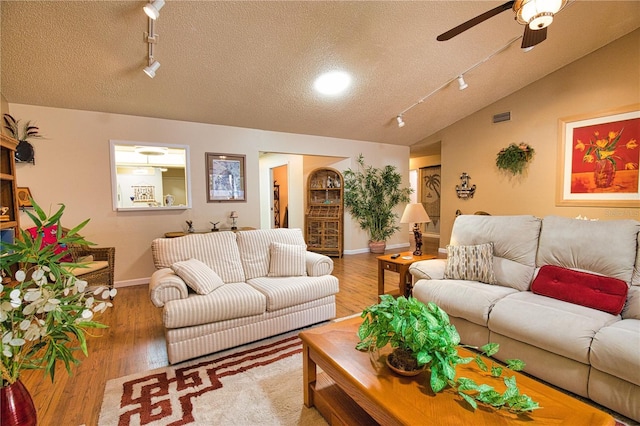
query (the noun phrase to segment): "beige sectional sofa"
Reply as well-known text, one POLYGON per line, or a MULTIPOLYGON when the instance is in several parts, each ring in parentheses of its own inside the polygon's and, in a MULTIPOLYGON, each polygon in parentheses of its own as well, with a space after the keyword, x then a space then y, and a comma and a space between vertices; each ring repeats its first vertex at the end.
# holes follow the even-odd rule
POLYGON ((549 216, 542 219, 532 216, 485 216, 463 215, 455 219, 447 259, 437 259, 413 263, 410 269, 415 281, 413 296, 424 302, 433 301, 446 311, 459 332, 463 343, 479 346, 491 341, 501 345, 497 359, 520 358, 526 363, 525 372, 591 400, 640 422, 640 222, 633 220, 592 221, 549 216))
POLYGON ((187 235, 174 239, 160 238, 152 241, 152 253, 156 270, 151 278, 149 289, 151 300, 155 306, 162 307, 168 357, 172 364, 334 318, 336 310, 335 295, 338 291, 338 279, 332 275, 333 261, 327 256, 307 251, 301 229, 274 229, 187 235))

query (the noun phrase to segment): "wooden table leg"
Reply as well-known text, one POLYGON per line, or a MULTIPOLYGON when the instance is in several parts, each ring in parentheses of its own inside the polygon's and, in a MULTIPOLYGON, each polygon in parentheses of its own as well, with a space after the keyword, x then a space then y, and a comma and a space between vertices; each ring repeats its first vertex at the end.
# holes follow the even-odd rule
POLYGON ((316 381, 316 376, 317 372, 316 367, 316 363, 311 359, 310 354, 310 350, 307 344, 303 342, 302 357, 303 355, 303 385, 304 405, 307 407, 314 407, 313 392, 312 387, 316 381))
POLYGON ((384 282, 385 278, 384 273, 385 271, 383 267, 383 262, 379 261, 378 264, 378 295, 380 295, 384 294, 384 282))

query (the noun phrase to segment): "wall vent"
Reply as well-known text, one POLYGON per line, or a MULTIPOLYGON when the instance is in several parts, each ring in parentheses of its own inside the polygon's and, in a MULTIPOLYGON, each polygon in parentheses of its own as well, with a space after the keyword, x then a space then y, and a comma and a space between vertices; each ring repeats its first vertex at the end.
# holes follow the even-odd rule
POLYGON ((495 114, 493 117, 493 123, 497 123, 501 122, 510 121, 511 119, 511 113, 509 112, 505 112, 503 113, 495 114))

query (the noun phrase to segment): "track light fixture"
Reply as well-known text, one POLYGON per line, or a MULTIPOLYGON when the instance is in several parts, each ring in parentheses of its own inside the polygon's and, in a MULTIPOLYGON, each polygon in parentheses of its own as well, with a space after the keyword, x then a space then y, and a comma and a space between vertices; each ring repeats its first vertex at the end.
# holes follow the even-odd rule
POLYGON ((404 114, 419 105, 423 103, 430 97, 449 86, 452 83, 457 80, 459 86, 459 90, 467 89, 468 85, 464 80, 464 75, 478 67, 493 57, 507 49, 512 44, 523 37, 522 35, 512 39, 508 43, 485 58, 464 71, 435 89, 398 114, 396 118, 399 127, 403 127, 405 123, 403 120, 404 114))
POLYGON ((155 20, 159 17, 159 13, 160 9, 164 6, 165 2, 165 0, 156 0, 154 1, 150 0, 149 3, 144 6, 143 9, 149 18, 155 20))
MULTIPOLYGON (((148 65, 143 70, 150 78, 154 78, 159 67, 160 67, 160 63, 154 59, 154 46, 158 41, 158 36, 155 32, 155 22, 154 18, 148 17, 148 31, 145 35, 145 39, 148 44, 148 65)), ((158 8, 161 8, 164 4, 164 0, 156 0, 152 3, 161 3, 158 8)), ((145 5, 145 12, 147 11, 145 5)), ((147 6, 151 5, 150 2, 147 6)))
POLYGON ((464 77, 463 75, 459 75, 457 78, 457 79, 459 86, 459 90, 463 90, 467 88, 468 86, 468 84, 464 81, 464 77))
POLYGON ((142 70, 151 78, 155 78, 156 72, 160 66, 159 62, 151 58, 149 65, 142 70))

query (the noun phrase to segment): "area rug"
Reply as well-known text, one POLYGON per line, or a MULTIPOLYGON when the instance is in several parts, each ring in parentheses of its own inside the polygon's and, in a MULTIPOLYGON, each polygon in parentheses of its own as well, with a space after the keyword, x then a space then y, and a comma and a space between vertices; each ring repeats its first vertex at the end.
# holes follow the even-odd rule
POLYGON ((297 335, 297 331, 188 362, 107 381, 99 419, 99 426, 151 425, 155 426, 184 425, 326 425, 325 421, 315 409, 306 408, 303 403, 302 366, 302 344, 297 335))

